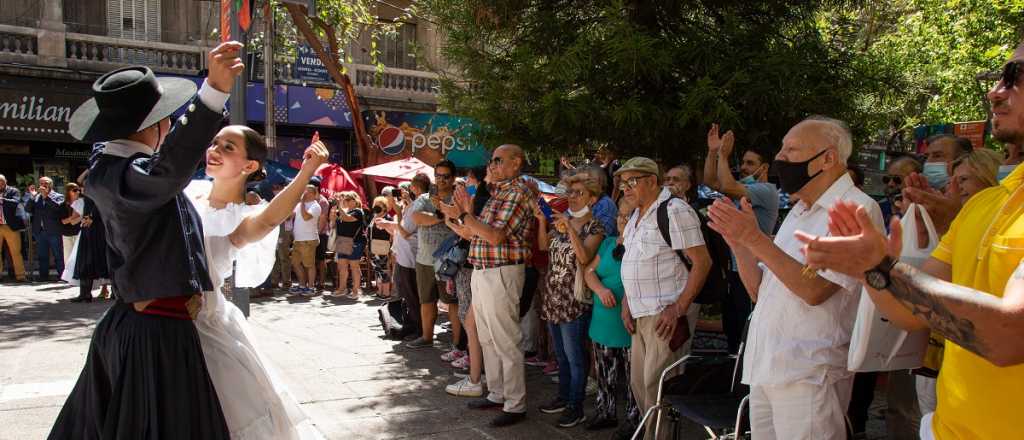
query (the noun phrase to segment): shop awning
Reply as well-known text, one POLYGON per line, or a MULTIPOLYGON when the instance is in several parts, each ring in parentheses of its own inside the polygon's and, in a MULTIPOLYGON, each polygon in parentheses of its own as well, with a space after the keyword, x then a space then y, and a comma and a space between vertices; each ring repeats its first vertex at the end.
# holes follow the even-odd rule
POLYGON ((413 157, 402 159, 352 171, 350 174, 353 178, 358 180, 367 175, 372 181, 385 185, 396 185, 402 182, 409 181, 418 173, 426 173, 433 181, 433 168, 420 160, 413 157))
POLYGON ((361 184, 356 183, 358 178, 354 176, 339 165, 335 164, 322 164, 314 174, 321 177, 321 194, 327 197, 331 197, 334 193, 344 191, 352 191, 356 192, 364 203, 368 201, 367 200, 361 184))

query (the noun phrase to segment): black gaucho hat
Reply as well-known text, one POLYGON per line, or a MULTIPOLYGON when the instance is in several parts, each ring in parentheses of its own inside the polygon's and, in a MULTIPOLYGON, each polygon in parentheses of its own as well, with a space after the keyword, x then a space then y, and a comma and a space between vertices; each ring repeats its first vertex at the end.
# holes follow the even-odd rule
POLYGON ((196 92, 196 86, 191 80, 170 77, 156 78, 151 69, 141 66, 133 66, 119 69, 106 73, 95 81, 92 87, 94 97, 82 104, 72 115, 69 124, 69 132, 74 138, 89 142, 105 141, 123 138, 142 130, 169 116, 193 97, 196 92))

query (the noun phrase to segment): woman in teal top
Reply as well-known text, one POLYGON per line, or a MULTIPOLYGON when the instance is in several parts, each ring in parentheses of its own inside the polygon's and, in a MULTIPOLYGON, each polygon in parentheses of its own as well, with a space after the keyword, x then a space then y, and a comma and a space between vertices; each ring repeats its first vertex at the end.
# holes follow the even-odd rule
POLYGON ((629 387, 629 348, 631 344, 631 336, 625 328, 621 316, 621 302, 624 296, 624 289, 621 277, 621 260, 624 251, 621 244, 622 231, 636 207, 624 200, 620 201, 617 219, 618 237, 608 237, 603 240, 596 255, 587 266, 585 273, 585 282, 594 293, 592 315, 589 330, 589 336, 593 342, 598 390, 595 407, 597 412, 587 425, 587 429, 592 430, 609 428, 617 425, 616 404, 616 390, 625 386, 627 395, 626 416, 628 427, 636 427, 639 422, 639 411, 629 387))

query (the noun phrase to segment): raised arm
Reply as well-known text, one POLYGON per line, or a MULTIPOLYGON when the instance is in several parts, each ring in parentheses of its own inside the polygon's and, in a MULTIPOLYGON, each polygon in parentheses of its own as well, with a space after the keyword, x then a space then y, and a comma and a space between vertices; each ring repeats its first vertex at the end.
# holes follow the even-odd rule
POLYGON ((746 186, 735 180, 729 166, 729 159, 733 150, 734 142, 734 135, 731 130, 724 135, 718 152, 717 171, 717 181, 718 187, 715 189, 731 198, 736 199, 745 197, 749 197, 746 186))
POLYGON ((245 68, 237 54, 242 45, 237 42, 227 42, 219 45, 208 53, 209 74, 183 117, 178 119, 167 134, 157 154, 150 161, 137 161, 129 166, 123 177, 125 183, 120 186, 120 197, 126 202, 124 206, 128 209, 141 212, 151 211, 169 202, 186 187, 197 168, 210 141, 220 128, 223 117, 223 110, 236 76, 245 68))
POLYGON ((718 151, 722 143, 722 139, 719 135, 719 128, 718 124, 713 124, 709 130, 707 138, 708 151, 704 166, 704 184, 713 189, 717 190, 718 184, 717 174, 718 162, 718 151))
POLYGON ((276 196, 271 200, 267 207, 255 216, 246 217, 229 237, 235 247, 240 248, 250 243, 258 241, 276 228, 292 214, 310 180, 318 167, 326 161, 328 156, 328 152, 323 142, 317 141, 304 152, 304 160, 297 176, 276 196))

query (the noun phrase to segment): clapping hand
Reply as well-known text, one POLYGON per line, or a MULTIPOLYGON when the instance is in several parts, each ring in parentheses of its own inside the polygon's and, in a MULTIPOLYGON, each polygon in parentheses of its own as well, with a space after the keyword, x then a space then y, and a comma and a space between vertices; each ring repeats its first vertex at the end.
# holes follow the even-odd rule
POLYGON ((905 200, 921 205, 925 208, 932 220, 938 233, 942 234, 947 231, 952 222, 962 207, 959 184, 957 179, 950 179, 947 190, 945 194, 929 186, 925 177, 917 173, 912 173, 906 177, 906 185, 903 191, 905 200))
POLYGON ((453 200, 456 206, 460 208, 461 212, 473 212, 473 197, 469 195, 464 186, 456 189, 454 193, 453 200))
POLYGON ((723 147, 727 147, 730 153, 733 145, 734 137, 732 130, 726 132, 724 136, 719 136, 719 126, 717 123, 712 125, 707 136, 707 141, 709 156, 713 154, 718 154, 723 147))
POLYGON ((886 255, 896 259, 901 254, 902 238, 901 224, 894 218, 890 226, 890 235, 888 239, 875 228, 865 208, 851 202, 839 201, 829 211, 829 232, 832 237, 822 237, 799 231, 795 231, 795 237, 805 244, 802 250, 806 258, 806 265, 812 269, 827 269, 846 274, 856 278, 862 278, 864 273, 878 265, 886 255))
POLYGON ((713 230, 720 233, 730 247, 739 246, 749 247, 761 234, 751 205, 747 197, 741 198, 741 209, 737 209, 729 198, 725 197, 716 200, 707 211, 711 220, 707 225, 713 230))

